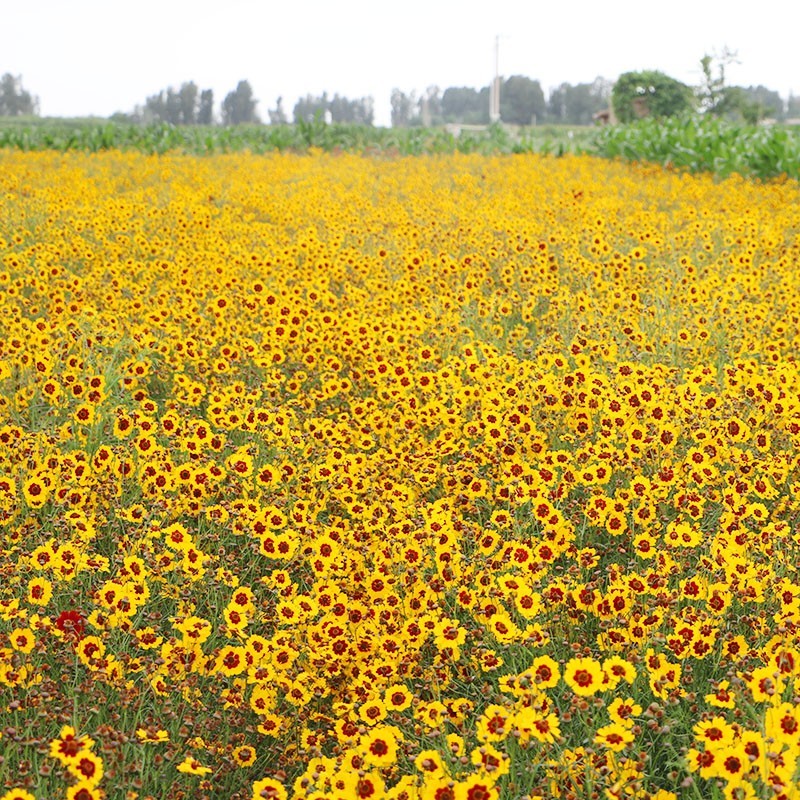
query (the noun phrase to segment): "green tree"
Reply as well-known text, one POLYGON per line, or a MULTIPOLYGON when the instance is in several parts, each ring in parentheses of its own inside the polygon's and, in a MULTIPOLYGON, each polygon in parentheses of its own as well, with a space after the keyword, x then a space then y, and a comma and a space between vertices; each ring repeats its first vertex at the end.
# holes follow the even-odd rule
POLYGON ((222 104, 222 120, 224 125, 234 125, 246 123, 258 123, 259 119, 256 113, 257 102, 254 98, 252 89, 248 81, 242 80, 237 85, 235 90, 227 94, 222 104))
POLYGON ((330 113, 332 123, 346 123, 368 125, 372 125, 374 117, 374 103, 371 97, 360 98, 351 100, 336 93, 328 104, 327 109, 330 113))
POLYGON ((355 104, 354 109, 354 121, 358 124, 370 126, 374 125, 374 97, 368 96, 352 101, 355 104))
POLYGON ((753 123, 766 118, 771 118, 777 120, 783 120, 785 116, 783 100, 778 92, 761 85, 754 87, 734 87, 737 91, 737 107, 743 118, 747 121, 753 123))
POLYGON ((198 95, 199 91, 197 85, 191 81, 182 85, 178 95, 180 110, 180 122, 183 124, 196 124, 197 120, 198 102, 198 95))
POLYGON ((213 91, 209 89, 200 92, 196 84, 192 81, 184 82, 178 91, 172 87, 146 98, 144 109, 137 109, 134 115, 142 121, 148 122, 155 121, 165 122, 175 125, 211 124, 213 120, 213 91))
POLYGON ((142 117, 144 122, 159 121, 168 122, 167 113, 167 106, 165 93, 163 90, 156 94, 152 95, 146 98, 144 108, 142 112, 142 117))
POLYGON ((543 92, 539 82, 517 74, 503 81, 500 92, 500 111, 501 119, 506 123, 520 125, 528 125, 543 121, 545 118, 547 109, 543 92))
POLYGON ((471 124, 487 124, 489 120, 489 111, 488 88, 480 90, 468 87, 448 87, 442 95, 441 108, 444 121, 449 122, 461 122, 471 124))
POLYGON ((407 94, 399 89, 392 89, 390 101, 391 107, 391 123, 392 127, 407 127, 418 120, 418 112, 417 99, 414 92, 407 94))
POLYGON ((608 107, 611 91, 611 84, 599 76, 594 82, 574 85, 563 83, 551 92, 547 108, 548 118, 555 122, 563 124, 588 125, 592 123, 594 114, 608 107))
POLYGON ((268 110, 269 121, 271 125, 282 125, 288 123, 288 119, 283 106, 283 100, 282 96, 278 96, 276 103, 276 108, 268 110))
POLYGON ((427 88, 425 92, 418 101, 419 115, 424 126, 435 125, 442 124, 441 91, 437 85, 432 85, 427 88))
POLYGON ((165 106, 166 121, 174 125, 182 124, 182 108, 180 92, 171 87, 167 89, 166 95, 165 106))
POLYGON ((628 72, 620 75, 612 91, 612 102, 615 113, 620 122, 630 122, 639 117, 650 116, 658 118, 674 116, 689 111, 693 108, 693 93, 690 87, 659 71, 651 70, 639 72, 628 72))
POLYGON ((293 109, 293 118, 295 122, 312 122, 316 119, 320 119, 325 120, 329 108, 330 102, 327 96, 327 92, 323 92, 322 96, 315 96, 308 94, 304 97, 297 100, 293 109))
POLYGON ((21 76, 16 77, 7 72, 0 79, 0 116, 29 116, 38 114, 38 99, 23 88, 21 76))
POLYGON ((213 109, 214 105, 213 90, 207 89, 200 92, 199 104, 196 118, 199 125, 209 125, 213 124, 214 118, 213 109))

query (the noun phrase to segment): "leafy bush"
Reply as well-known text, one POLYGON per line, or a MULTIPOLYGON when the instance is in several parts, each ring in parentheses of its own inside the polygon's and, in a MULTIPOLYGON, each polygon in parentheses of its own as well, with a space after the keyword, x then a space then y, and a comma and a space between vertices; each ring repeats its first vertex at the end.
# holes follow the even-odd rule
POLYGON ((619 77, 612 91, 612 103, 618 119, 622 122, 629 122, 645 116, 660 118, 675 116, 691 110, 693 105, 693 94, 691 88, 659 71, 627 72, 619 77))

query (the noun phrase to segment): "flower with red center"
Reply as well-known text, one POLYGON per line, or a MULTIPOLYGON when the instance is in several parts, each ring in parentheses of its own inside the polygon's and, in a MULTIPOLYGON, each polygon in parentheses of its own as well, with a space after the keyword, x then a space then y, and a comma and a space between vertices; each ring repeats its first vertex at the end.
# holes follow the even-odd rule
POLYGON ((66 800, 100 800, 106 796, 104 792, 98 787, 87 781, 82 781, 72 786, 67 788, 66 795, 66 800))
POLYGON ((102 640, 95 636, 88 636, 81 639, 76 648, 76 651, 80 659, 85 665, 90 666, 94 660, 103 658, 105 654, 105 645, 102 640))
POLYGON ((615 688, 622 681, 632 684, 636 677, 636 668, 628 661, 618 656, 613 656, 602 661, 603 670, 608 679, 608 684, 609 688, 615 688))
POLYGON ((726 780, 730 786, 737 786, 742 783, 746 774, 752 769, 752 765, 747 753, 741 743, 737 742, 725 751, 720 753, 719 758, 719 764, 717 776, 726 780))
POLYGON ((233 752, 233 758, 238 767, 249 767, 256 761, 256 752, 254 748, 250 746, 245 745, 236 748, 233 752))
POLYGON ((601 665, 592 658, 574 658, 569 660, 565 666, 563 676, 565 682, 578 696, 590 696, 602 690, 605 676, 601 665))
POLYGON ((477 766, 482 773, 484 778, 488 775, 493 778, 507 774, 510 768, 510 758, 504 753, 495 748, 490 744, 485 744, 480 747, 473 750, 471 754, 471 761, 473 765, 477 766))
POLYGON ((386 708, 381 700, 376 699, 367 702, 360 707, 359 712, 359 716, 363 722, 369 725, 376 725, 385 719, 387 715, 386 708))
POLYGON ((768 739, 777 743, 784 743, 791 748, 797 748, 800 744, 800 709, 792 703, 786 702, 767 709, 765 717, 765 732, 768 739))
POLYGON ((186 552, 194 543, 191 536, 183 525, 179 523, 175 523, 166 528, 163 532, 165 543, 174 550, 186 552))
POLYGON ((1 800, 36 800, 35 796, 23 789, 17 788, 18 789, 13 789, 5 793, 0 799, 1 800))
POLYGON ((718 776, 721 759, 719 755, 713 751, 700 751, 694 748, 690 748, 686 754, 687 766, 690 772, 699 772, 700 777, 707 778, 718 776))
POLYGON ((547 712, 547 708, 543 708, 539 702, 534 705, 524 706, 514 715, 513 722, 515 730, 515 735, 519 734, 521 742, 527 742, 532 737, 541 743, 554 743, 560 735, 560 723, 557 714, 547 712))
POLYGON ((32 508, 40 508, 49 500, 50 492, 43 480, 31 476, 23 485, 23 493, 28 506, 32 508))
POLYGON ((243 672, 247 669, 247 664, 245 648, 241 646, 231 645, 222 648, 217 657, 215 666, 217 671, 229 676, 237 675, 243 672))
POLYGON ((203 775, 211 773, 212 769, 203 765, 193 757, 191 755, 187 755, 183 761, 177 767, 178 771, 186 774, 199 775, 203 775))
POLYGON ((28 628, 17 628, 9 634, 9 640, 13 649, 25 654, 30 653, 34 648, 36 640, 33 631, 28 628))
POLYGON ((287 800, 287 791, 278 781, 271 778, 265 778, 253 783, 252 790, 252 800, 287 800))
POLYGON ((354 792, 355 797, 365 800, 370 800, 384 796, 385 785, 380 776, 376 773, 368 773, 359 779, 355 787, 354 792))
POLYGON ((477 724, 476 734, 479 741, 484 742, 494 742, 501 741, 507 737, 511 732, 509 720, 511 716, 511 712, 503 706, 496 704, 490 704, 485 710, 477 724))
POLYGON ((533 673, 534 681, 539 689, 546 689, 555 687, 560 679, 561 675, 558 663, 550 657, 545 655, 537 657, 532 663, 529 672, 533 673))
POLYGON ((103 777, 104 771, 102 759, 88 750, 83 750, 71 761, 67 765, 68 770, 75 778, 92 786, 96 786, 103 777))
POLYGON ((52 596, 52 584, 48 579, 41 576, 37 576, 30 580, 28 587, 28 602, 35 605, 44 606, 48 604, 52 596))
POLYGON ((622 750, 635 740, 634 733, 627 727, 618 723, 612 723, 598 729, 594 740, 596 744, 599 744, 614 752, 618 752, 622 750))
POLYGON ((717 716, 712 719, 700 721, 694 725, 693 730, 698 740, 704 744, 707 749, 716 751, 716 752, 731 745, 734 741, 735 733, 733 729, 722 716, 717 716))
POLYGON ((368 731, 362 736, 360 750, 363 754, 365 764, 381 769, 392 766, 397 760, 398 745, 403 739, 402 735, 398 728, 388 725, 380 725, 368 731))
POLYGON ((50 742, 49 754, 52 758, 56 758, 65 766, 78 759, 79 755, 93 747, 94 742, 90 737, 83 735, 78 737, 74 728, 70 726, 63 726, 58 737, 50 742))
POLYGON ((490 780, 487 780, 485 776, 472 776, 454 785, 454 796, 455 800, 495 800, 499 795, 499 791, 490 780))
POLYGON ((438 778, 446 776, 448 772, 442 757, 438 750, 430 749, 419 752, 415 759, 414 764, 417 770, 425 776, 426 782, 432 777, 438 778))
POLYGON ((394 684, 386 688, 384 693, 383 702, 387 709, 394 711, 402 711, 406 709, 410 706, 413 699, 413 695, 404 684, 394 684))

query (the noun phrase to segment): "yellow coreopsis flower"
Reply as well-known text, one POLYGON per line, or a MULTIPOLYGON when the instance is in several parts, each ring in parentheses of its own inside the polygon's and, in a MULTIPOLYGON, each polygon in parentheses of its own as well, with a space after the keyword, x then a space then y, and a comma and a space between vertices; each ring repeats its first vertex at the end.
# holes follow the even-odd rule
POLYGON ((252 800, 288 800, 288 793, 281 783, 274 779, 270 778, 266 778, 253 782, 252 791, 252 800))
POLYGON ((101 758, 88 750, 84 750, 77 754, 75 758, 69 761, 66 765, 69 772, 80 781, 92 786, 96 786, 102 779, 104 772, 103 762, 101 758))
POLYGON ((614 722, 610 724, 602 727, 597 731, 594 739, 595 743, 600 745, 614 752, 620 752, 633 742, 635 738, 634 734, 628 726, 614 722))
POLYGON ((166 731, 161 729, 139 728, 136 731, 136 735, 138 740, 143 743, 164 743, 170 741, 169 733, 166 731))
POLYGON ((191 755, 187 755, 183 761, 176 767, 178 771, 186 774, 201 775, 210 774, 213 770, 209 767, 203 765, 191 755))
POLYGON ((604 690, 605 677, 601 665, 592 658, 573 658, 568 661, 563 670, 563 680, 578 696, 590 696, 604 690))
POLYGON ((392 766, 396 762, 399 744, 403 741, 403 736, 399 729, 390 725, 378 725, 367 731, 361 738, 359 746, 363 753, 365 763, 370 766, 381 769, 392 766))
POLYGON ((76 759, 80 753, 90 750, 94 745, 94 740, 85 735, 77 735, 76 730, 70 726, 63 726, 58 737, 50 742, 49 752, 50 756, 57 759, 65 766, 76 759))

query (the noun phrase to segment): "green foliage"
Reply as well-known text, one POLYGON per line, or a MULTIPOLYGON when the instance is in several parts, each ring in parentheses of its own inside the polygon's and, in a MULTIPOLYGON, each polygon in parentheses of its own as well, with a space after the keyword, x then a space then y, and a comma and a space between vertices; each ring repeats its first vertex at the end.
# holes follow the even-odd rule
POLYGON ((487 124, 489 120, 489 91, 488 86, 480 90, 468 87, 449 87, 443 93, 441 106, 444 120, 448 122, 461 122, 469 124, 487 124))
POLYGON ((407 127, 418 120, 418 111, 416 95, 412 92, 408 94, 397 88, 393 88, 391 95, 391 124, 393 128, 402 127, 407 127))
POLYGON ((592 123, 594 114, 608 108, 610 101, 612 84, 598 77, 594 82, 574 85, 563 83, 551 91, 548 103, 548 118, 563 124, 588 125, 592 123))
MULTIPOLYGON (((364 97, 352 100, 340 95, 336 94, 330 99, 325 91, 321 96, 315 96, 308 94, 304 97, 298 99, 293 110, 293 116, 295 123, 300 124, 308 123, 318 118, 325 119, 328 115, 333 123, 366 125, 371 126, 374 121, 374 102, 372 97, 364 97)), ((273 119, 272 111, 269 118, 273 119)))
POLYGON ((5 73, 0 80, 0 117, 35 116, 38 112, 38 100, 22 87, 21 77, 5 73))
POLYGON ((500 93, 500 113, 502 121, 509 124, 526 125, 544 120, 546 114, 546 105, 543 92, 539 82, 526 77, 517 75, 511 77, 503 82, 500 93))
POLYGON ((330 102, 329 109, 333 123, 348 123, 366 125, 372 125, 374 121, 374 101, 372 97, 364 97, 351 100, 336 93, 330 102))
POLYGON ((279 96, 276 101, 276 105, 274 109, 269 109, 268 112, 269 121, 270 125, 284 125, 288 123, 288 118, 284 109, 282 96, 279 96))
POLYGON ((763 179, 784 175, 800 180, 800 132, 781 126, 757 127, 738 124, 714 117, 704 116, 683 116, 666 120, 644 119, 628 125, 606 127, 598 131, 594 138, 592 149, 599 154, 607 157, 649 162, 692 171, 706 171, 725 176, 734 173, 763 179))
POLYGON ((248 150, 255 153, 289 150, 303 152, 311 148, 393 154, 412 154, 470 152, 497 153, 540 152, 559 154, 582 151, 592 129, 574 132, 564 127, 546 126, 516 130, 497 125, 456 135, 441 128, 377 128, 361 124, 326 124, 320 112, 309 120, 301 119, 294 125, 190 126, 176 126, 165 123, 142 125, 119 121, 70 120, 8 121, 0 127, 0 147, 28 150, 77 150, 92 151, 112 149, 135 150, 150 153, 174 151, 195 154, 248 150))
POLYGON ((222 104, 222 120, 225 125, 237 125, 245 123, 257 123, 259 120, 256 114, 256 108, 257 102, 254 98, 252 89, 248 81, 242 80, 237 85, 235 90, 227 94, 222 104))
POLYGON ((213 90, 208 89, 201 92, 195 82, 186 82, 177 90, 172 87, 150 96, 146 99, 144 109, 138 110, 132 115, 132 121, 161 122, 176 125, 210 124, 213 120, 213 90))
POLYGON ((725 85, 725 70, 727 65, 736 62, 736 54, 726 48, 720 56, 713 57, 707 54, 700 60, 703 77, 701 85, 695 91, 699 110, 706 114, 754 124, 766 117, 777 119, 784 118, 783 102, 779 93, 762 85, 746 87, 725 85), (716 74, 713 68, 716 61, 716 74))
POLYGON ((612 90, 612 101, 615 114, 620 122, 629 122, 643 117, 665 118, 682 114, 691 110, 693 106, 693 94, 691 88, 659 71, 628 72, 621 75, 612 90))
POLYGON ((557 156, 587 152, 608 157, 650 162, 693 171, 711 171, 724 176, 734 172, 765 179, 783 174, 800 179, 800 130, 783 126, 759 127, 740 125, 716 118, 687 116, 661 121, 646 119, 631 124, 599 128, 546 125, 515 129, 500 124, 458 133, 440 128, 378 128, 354 124, 326 124, 320 114, 308 121, 302 119, 295 125, 175 126, 164 123, 146 125, 94 120, 6 120, 0 127, 0 147, 28 150, 80 150, 92 152, 111 149, 134 150, 155 154, 175 151, 190 154, 207 154, 248 150, 255 153, 278 151, 304 152, 311 148, 365 152, 390 156, 466 152, 513 154, 533 152, 557 156))

